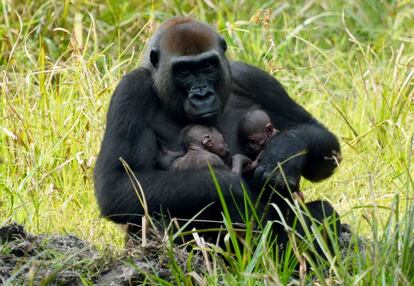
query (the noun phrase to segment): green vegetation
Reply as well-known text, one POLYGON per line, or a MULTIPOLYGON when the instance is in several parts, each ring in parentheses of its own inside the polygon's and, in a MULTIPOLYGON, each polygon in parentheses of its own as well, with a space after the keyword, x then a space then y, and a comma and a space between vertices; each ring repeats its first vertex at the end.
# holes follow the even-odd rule
MULTIPOLYGON (((354 248, 348 258, 340 258, 338 249, 326 268, 316 263, 301 283, 317 278, 319 285, 331 285, 335 283, 365 285, 414 285, 414 267, 411 262, 414 245, 414 166, 414 4, 411 0, 289 1, 219 1, 214 0, 168 1, 88 1, 84 0, 14 1, 2 0, 0 18, 0 223, 16 221, 35 233, 72 233, 98 246, 112 245, 123 248, 123 234, 112 224, 100 218, 93 191, 92 172, 105 125, 105 115, 112 92, 123 74, 137 67, 146 41, 159 23, 173 15, 192 15, 215 26, 228 41, 228 57, 257 65, 277 77, 292 97, 303 105, 340 138, 344 159, 334 176, 320 183, 303 182, 302 187, 306 200, 324 198, 330 201, 353 230, 372 240, 372 251, 360 252, 354 248)), ((265 230, 262 235, 246 241, 251 244, 232 258, 224 252, 221 259, 214 255, 208 272, 189 275, 172 262, 171 269, 177 283, 208 285, 222 284, 265 285, 288 282, 293 267, 281 267, 268 249, 265 230)))

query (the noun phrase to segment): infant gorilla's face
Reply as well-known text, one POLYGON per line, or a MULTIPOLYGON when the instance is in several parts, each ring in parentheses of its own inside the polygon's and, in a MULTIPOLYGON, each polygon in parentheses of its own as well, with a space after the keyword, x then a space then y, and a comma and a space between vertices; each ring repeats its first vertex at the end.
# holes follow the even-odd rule
POLYGON ((247 142, 244 147, 246 153, 251 156, 257 156, 263 149, 267 141, 268 137, 265 131, 260 131, 262 132, 258 132, 248 135, 247 138, 247 142))
POLYGON ((217 154, 219 156, 223 159, 227 158, 230 154, 229 149, 226 143, 225 142, 224 138, 221 133, 217 132, 214 132, 208 135, 212 142, 211 146, 207 146, 208 150, 213 153, 217 154))

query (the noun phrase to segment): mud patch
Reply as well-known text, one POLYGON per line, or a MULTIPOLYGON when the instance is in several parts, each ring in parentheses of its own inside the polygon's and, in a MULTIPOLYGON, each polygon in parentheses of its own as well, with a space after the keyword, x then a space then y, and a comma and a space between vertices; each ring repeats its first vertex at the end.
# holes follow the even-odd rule
POLYGON ((132 250, 114 254, 110 251, 97 251, 91 244, 71 235, 66 236, 54 235, 50 236, 42 235, 37 236, 27 233, 21 225, 11 224, 0 228, 0 284, 23 285, 86 285, 82 282, 98 285, 136 285, 148 280, 149 275, 171 281, 173 278, 170 270, 172 261, 185 270, 188 264, 188 259, 191 259, 191 265, 202 271, 203 267, 202 261, 199 255, 192 253, 191 258, 189 252, 180 248, 168 249, 166 245, 155 241, 143 247, 136 244, 132 250))

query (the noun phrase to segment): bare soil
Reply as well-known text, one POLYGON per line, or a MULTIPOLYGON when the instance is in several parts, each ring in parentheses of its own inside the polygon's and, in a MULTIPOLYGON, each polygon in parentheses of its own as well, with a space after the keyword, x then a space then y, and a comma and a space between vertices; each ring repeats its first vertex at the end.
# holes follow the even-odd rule
MULTIPOLYGON (((170 271, 172 261, 182 268, 186 270, 189 252, 181 248, 167 249, 166 244, 153 241, 145 246, 134 245, 133 250, 126 250, 122 253, 115 253, 109 250, 100 252, 88 243, 72 235, 33 235, 25 231, 23 226, 14 223, 0 228, 0 284, 19 285, 85 285, 81 282, 91 282, 95 285, 137 285, 148 281, 149 275, 171 281, 173 278, 170 271)), ((193 253, 191 264, 199 271, 203 269, 203 264, 200 255, 193 253)))

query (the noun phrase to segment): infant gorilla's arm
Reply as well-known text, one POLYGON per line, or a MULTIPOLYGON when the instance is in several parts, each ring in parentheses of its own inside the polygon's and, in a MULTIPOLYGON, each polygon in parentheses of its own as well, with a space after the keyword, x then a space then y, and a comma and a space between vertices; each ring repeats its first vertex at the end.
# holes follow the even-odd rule
POLYGON ((175 161, 179 158, 185 155, 185 152, 181 151, 175 151, 169 150, 165 148, 161 148, 159 152, 158 153, 158 157, 156 163, 158 168, 165 170, 170 170, 173 165, 174 161, 175 161))
POLYGON ((209 165, 214 168, 221 169, 228 169, 224 162, 220 157, 215 154, 202 150, 189 150, 185 155, 175 160, 172 165, 172 170, 199 169, 203 169, 208 168, 208 164, 209 165))
POLYGON ((232 156, 232 172, 239 174, 242 174, 246 172, 250 171, 254 168, 252 164, 252 160, 246 156, 238 153, 232 156))

